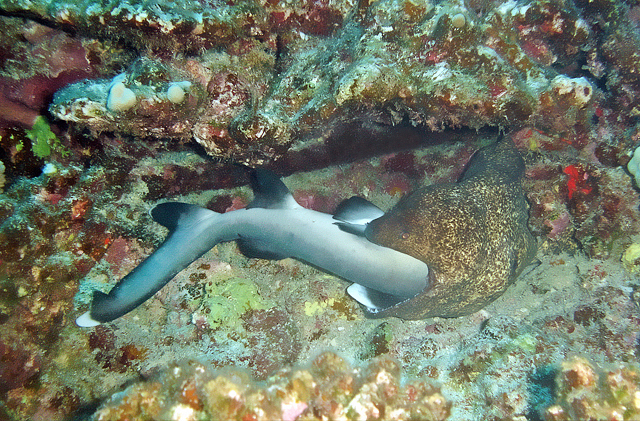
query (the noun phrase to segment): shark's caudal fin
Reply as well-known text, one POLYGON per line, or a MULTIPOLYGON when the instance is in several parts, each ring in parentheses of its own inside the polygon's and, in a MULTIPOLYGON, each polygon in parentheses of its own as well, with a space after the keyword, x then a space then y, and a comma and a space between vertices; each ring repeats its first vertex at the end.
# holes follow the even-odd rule
POLYGON ((129 312, 144 302, 158 291, 179 272, 218 243, 220 239, 216 233, 215 226, 220 218, 218 213, 194 205, 176 202, 159 204, 150 212, 155 221, 170 229, 169 234, 160 247, 130 273, 119 281, 113 289, 107 294, 98 291, 94 292, 91 310, 78 318, 75 322, 80 326, 87 327, 111 321, 129 312))

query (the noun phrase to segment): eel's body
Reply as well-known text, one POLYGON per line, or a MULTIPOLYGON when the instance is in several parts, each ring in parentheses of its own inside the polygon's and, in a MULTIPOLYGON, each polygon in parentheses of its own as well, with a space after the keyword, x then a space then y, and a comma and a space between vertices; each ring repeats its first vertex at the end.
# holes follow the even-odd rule
POLYGON ((183 203, 167 203, 156 206, 152 211, 153 219, 170 229, 168 237, 158 249, 116 285, 108 294, 94 292, 91 310, 76 319, 79 326, 89 326, 111 321, 131 311, 153 295, 180 271, 220 242, 237 240, 242 251, 250 257, 277 258, 294 257, 354 283, 346 291, 362 305, 367 314, 374 317, 394 316, 406 319, 417 319, 436 316, 457 317, 477 311, 500 296, 535 256, 536 244, 527 226, 528 208, 521 183, 525 168, 523 160, 511 142, 500 141, 475 153, 459 182, 429 186, 404 198, 386 214, 364 199, 350 198, 340 205, 335 216, 305 209, 296 203, 284 184, 272 172, 256 170, 251 180, 255 198, 248 208, 223 214, 183 203))
POLYGON ((527 226, 529 207, 521 184, 525 169, 524 161, 511 141, 501 140, 476 152, 459 182, 429 186, 416 191, 404 198, 386 214, 368 224, 365 234, 372 242, 404 252, 427 263, 431 271, 429 286, 417 296, 380 311, 371 311, 374 317, 396 316, 406 319, 417 319, 436 316, 445 317, 456 317, 476 312, 499 297, 533 259, 537 250, 537 245, 527 226))

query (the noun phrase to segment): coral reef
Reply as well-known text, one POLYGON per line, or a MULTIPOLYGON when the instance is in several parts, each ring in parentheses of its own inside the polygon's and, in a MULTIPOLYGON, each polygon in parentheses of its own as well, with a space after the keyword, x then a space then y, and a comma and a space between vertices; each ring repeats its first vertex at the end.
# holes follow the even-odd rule
POLYGON ((400 366, 388 358, 373 360, 364 368, 351 368, 345 360, 332 353, 323 353, 313 360, 309 369, 286 369, 275 373, 261 387, 250 381, 246 373, 239 371, 228 371, 218 374, 205 366, 194 362, 179 366, 170 367, 160 378, 133 385, 117 397, 106 403, 93 415, 93 419, 105 421, 127 419, 163 419, 181 421, 204 419, 234 420, 307 420, 340 419, 368 420, 381 419, 407 420, 416 419, 437 421, 448 419, 450 405, 433 385, 423 382, 400 383, 400 366))
POLYGON ((143 413, 155 419, 194 419, 232 411, 240 419, 259 419, 267 414, 284 419, 350 418, 488 420, 638 419, 638 376, 640 200, 635 152, 640 144, 640 6, 637 1, 608 0, 458 1, 399 0, 361 1, 145 1, 92 2, 1 0, 0 13, 0 160, 5 180, 0 203, 0 418, 9 420, 125 417, 143 413), (265 165, 288 177, 286 182, 301 205, 331 213, 341 200, 357 194, 388 210, 402 195, 426 185, 457 180, 473 152, 496 138, 498 129, 506 130, 526 160, 525 192, 531 205, 529 227, 540 245, 536 260, 497 301, 466 317, 417 321, 369 320, 344 292, 345 283, 300 262, 245 259, 232 244, 220 245, 197 261, 139 309, 114 323, 86 330, 72 324, 95 289, 106 290, 149 254, 165 233, 149 219, 148 210, 159 201, 182 200, 222 212, 241 208, 251 201, 245 170, 232 164, 265 165), (219 295, 228 296, 229 311, 221 312, 219 295))
MULTIPOLYGON (((0 129, 14 126, 29 127, 33 124, 36 117, 46 110, 52 95, 59 89, 70 83, 89 77, 93 77, 99 69, 108 68, 94 52, 99 49, 100 43, 88 40, 84 42, 60 30, 44 26, 33 21, 16 18, 9 18, 3 15, 0 21, 3 37, 0 41, 0 129)), ((3 1, 2 7, 5 12, 5 5, 3 1)))
POLYGON ((252 1, 243 1, 236 4, 228 4, 224 2, 213 2, 209 3, 188 1, 165 2, 161 4, 151 1, 106 2, 99 4, 90 1, 76 2, 35 2, 18 0, 2 2, 4 13, 20 15, 27 10, 33 18, 52 26, 71 28, 92 34, 96 38, 112 38, 138 49, 177 50, 196 51, 200 49, 220 46, 240 36, 257 36, 261 34, 265 16, 252 1))
POLYGON ((556 376, 556 386, 558 390, 559 402, 544 411, 544 420, 549 421, 561 421, 575 419, 604 420, 630 420, 640 417, 640 374, 638 367, 628 364, 622 364, 617 368, 605 370, 597 369, 584 358, 574 357, 563 362, 556 376))
MULTIPOLYGON (((175 163, 160 167, 157 174, 149 167, 142 173, 121 172, 125 165, 132 166, 139 161, 139 155, 113 164, 89 169, 67 163, 49 162, 39 176, 29 179, 22 177, 13 178, 0 197, 0 287, 3 293, 0 302, 0 354, 0 374, 3 386, 1 390, 3 405, 0 412, 2 419, 64 419, 87 402, 79 388, 66 386, 56 379, 43 382, 41 377, 76 364, 87 367, 95 364, 102 369, 126 376, 131 374, 148 355, 144 346, 134 342, 118 344, 117 339, 109 330, 97 330, 89 335, 83 335, 84 351, 79 355, 57 348, 66 329, 73 323, 69 313, 74 306, 74 296, 78 291, 78 281, 93 270, 98 280, 104 272, 119 273, 115 268, 129 271, 135 264, 134 258, 153 242, 154 234, 149 232, 145 239, 135 240, 131 236, 134 225, 121 225, 113 231, 109 226, 109 219, 145 221, 148 217, 142 209, 134 210, 127 198, 131 196, 133 185, 127 182, 126 177, 145 178, 152 187, 155 178, 161 180, 181 170, 175 163), (104 257, 102 265, 94 266, 104 257), (60 358, 52 358, 54 352, 60 358)), ((207 164, 193 157, 185 161, 185 175, 202 165, 201 171, 206 171, 207 164)), ((146 194, 158 198, 159 192, 146 188, 146 194)), ((201 181, 205 184, 223 182, 214 178, 201 181)), ((53 150, 49 158, 61 156, 53 150)), ((31 142, 24 137, 25 148, 31 142)), ((174 191, 181 191, 177 183, 174 191)), ((78 348, 70 344, 70 349, 78 348)))
MULTIPOLYGON (((359 367, 368 365, 373 357, 393 357, 402 368, 403 378, 436 385, 450 406, 451 419, 506 418, 524 414, 542 420, 546 409, 562 402, 552 380, 569 350, 601 366, 635 359, 638 325, 636 301, 637 278, 625 271, 619 260, 629 244, 639 241, 638 199, 631 177, 619 168, 583 167, 599 181, 586 197, 605 195, 619 204, 600 220, 583 222, 584 230, 612 256, 606 260, 588 259, 576 250, 576 237, 565 235, 578 230, 575 201, 587 200, 579 188, 569 200, 569 176, 563 171, 575 158, 559 158, 560 165, 551 160, 555 152, 544 152, 546 139, 538 135, 539 153, 530 152, 527 185, 533 207, 532 229, 543 242, 539 266, 530 269, 494 303, 468 317, 407 322, 392 318, 381 321, 365 319, 355 303, 345 295, 343 282, 296 261, 270 262, 242 257, 233 244, 220 245, 193 264, 140 309, 114 323, 91 330, 77 329, 72 320, 86 305, 91 289, 107 289, 146 256, 163 235, 146 214, 153 203, 168 197, 205 205, 221 212, 249 202, 249 191, 234 187, 243 171, 206 161, 176 143, 176 150, 151 149, 145 142, 137 149, 115 141, 96 155, 103 156, 91 171, 54 162, 55 169, 32 179, 16 179, 2 197, 2 262, 4 295, 0 320, 3 343, 0 375, 11 377, 2 393, 7 419, 28 419, 45 414, 47 419, 65 419, 91 402, 111 395, 121 384, 172 372, 166 368, 175 361, 194 360, 215 367, 236 366, 248 372, 239 390, 267 393, 259 385, 295 362, 303 366, 321 350, 332 349, 359 367), (568 221, 553 234, 547 223, 566 211, 568 221), (609 238, 588 230, 620 226, 609 238), (226 296, 224 312, 220 312, 219 295, 226 296)), ((358 193, 387 209, 398 200, 398 195, 425 183, 455 179, 461 170, 458 160, 467 158, 485 139, 417 149, 309 173, 296 174, 286 180, 294 195, 315 209, 330 212, 341 199, 358 193)), ((132 411, 144 402, 169 417, 190 410, 174 393, 160 409, 151 390, 152 382, 131 387, 129 405, 115 397, 111 404, 132 411), (145 391, 146 401, 135 390, 145 391)), ((196 393, 202 408, 193 407, 193 415, 207 407, 204 391, 196 393)), ((414 401, 398 397, 397 404, 410 411, 414 401)), ((287 407, 292 413, 303 405, 287 407)))
MULTIPOLYGON (((369 140, 346 138, 344 131, 357 127, 375 140, 381 127, 403 126, 408 121, 418 134, 450 127, 519 126, 532 123, 542 129, 558 131, 571 138, 580 138, 589 124, 595 84, 575 70, 586 53, 597 53, 598 37, 594 29, 595 18, 575 6, 537 1, 525 7, 512 3, 479 11, 467 10, 456 4, 387 0, 373 3, 361 2, 347 14, 347 4, 314 4, 309 11, 301 4, 284 11, 276 4, 255 5, 251 13, 240 12, 241 6, 227 6, 227 17, 243 22, 232 26, 259 31, 260 37, 241 32, 208 32, 206 15, 198 15, 202 22, 193 24, 188 17, 182 24, 205 26, 197 36, 219 47, 216 53, 205 52, 187 60, 181 56, 147 58, 148 66, 133 65, 125 73, 123 84, 112 87, 126 89, 131 101, 126 110, 107 108, 106 93, 113 85, 108 81, 86 81, 66 88, 58 94, 51 109, 57 117, 100 131, 108 128, 131 134, 195 139, 212 155, 258 166, 279 159, 290 150, 304 150, 323 142, 328 149, 336 143, 352 142, 355 148, 369 140), (166 96, 167 82, 186 76, 194 90, 180 113, 166 96), (311 28, 303 22, 316 20, 311 28), (228 43, 227 37, 235 37, 235 43, 228 43)), ((157 31, 157 18, 148 13, 140 18, 139 26, 150 25, 157 31)), ((91 21, 93 10, 84 18, 76 11, 72 21, 91 21)), ((172 41, 189 47, 178 36, 172 41)), ((163 36, 170 37, 173 26, 163 36)), ((130 19, 141 15, 131 12, 130 19)))
POLYGON ((200 60, 184 60, 166 65, 160 61, 144 58, 137 59, 125 72, 113 78, 78 82, 56 93, 51 111, 58 118, 88 126, 95 133, 112 130, 136 136, 190 140, 194 135, 197 139, 213 137, 220 138, 218 149, 209 149, 212 154, 223 155, 225 138, 229 138, 228 127, 234 117, 246 110, 252 95, 261 95, 267 89, 273 64, 273 56, 263 51, 259 43, 255 42, 243 46, 243 51, 233 55, 222 53, 210 53, 200 60), (248 70, 240 76, 236 74, 239 67, 248 70))

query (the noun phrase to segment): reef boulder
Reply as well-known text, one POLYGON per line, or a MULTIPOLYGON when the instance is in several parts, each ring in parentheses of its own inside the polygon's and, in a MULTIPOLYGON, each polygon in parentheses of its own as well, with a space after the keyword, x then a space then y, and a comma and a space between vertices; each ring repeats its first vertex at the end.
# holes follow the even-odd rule
POLYGON ((257 8, 255 15, 263 17, 260 36, 237 31, 229 35, 209 34, 216 49, 203 49, 189 58, 148 53, 120 76, 123 86, 111 80, 83 81, 59 91, 50 109, 56 117, 99 131, 108 130, 138 136, 196 139, 210 155, 251 165, 264 165, 297 152, 323 150, 328 162, 342 161, 349 151, 365 146, 374 154, 391 149, 408 133, 416 138, 448 128, 515 127, 527 124, 576 136, 588 123, 595 86, 579 66, 590 52, 594 54, 596 43, 591 16, 570 3, 538 2, 523 5, 513 2, 497 5, 473 6, 416 0, 397 1, 385 0, 370 4, 361 2, 347 13, 345 4, 326 13, 294 7, 288 12, 298 18, 296 24, 286 19, 276 4, 257 8), (126 109, 109 107, 107 97, 117 92, 129 98, 126 109), (316 26, 307 24, 313 11, 318 12, 316 26), (180 101, 170 101, 169 89, 176 91, 180 101))

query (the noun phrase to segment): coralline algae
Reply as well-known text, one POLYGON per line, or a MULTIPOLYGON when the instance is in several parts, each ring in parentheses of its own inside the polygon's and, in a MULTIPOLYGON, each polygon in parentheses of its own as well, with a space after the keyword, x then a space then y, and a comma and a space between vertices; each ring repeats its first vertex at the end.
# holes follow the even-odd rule
MULTIPOLYGON (((158 137, 195 138, 211 155, 255 165, 278 159, 290 149, 298 151, 331 139, 340 127, 359 126, 375 138, 370 124, 393 127, 407 121, 424 131, 439 131, 451 127, 509 126, 534 123, 540 127, 573 132, 587 123, 594 86, 587 78, 557 72, 577 63, 585 51, 594 49, 595 37, 584 17, 571 7, 542 2, 523 7, 509 3, 477 13, 446 3, 383 0, 371 4, 361 3, 335 22, 340 28, 318 35, 296 26, 274 24, 279 16, 278 6, 257 7, 258 22, 271 22, 262 28, 260 37, 238 34, 235 43, 226 47, 218 46, 217 54, 201 53, 187 60, 177 57, 163 59, 148 57, 156 65, 128 68, 127 79, 157 79, 179 73, 193 84, 193 101, 183 107, 183 114, 163 105, 169 100, 149 91, 146 100, 154 106, 139 105, 139 109, 121 118, 114 118, 115 109, 96 115, 95 109, 104 107, 104 100, 85 93, 94 91, 105 82, 84 82, 68 87, 57 95, 51 109, 57 117, 100 131, 108 129, 128 134, 158 137), (558 120, 550 121, 550 115, 571 115, 574 125, 564 125, 558 120), (215 113, 221 104, 228 111, 224 114, 215 113), (221 78, 232 86, 219 88, 221 78), (317 127, 333 127, 320 134, 317 127)), ((129 100, 137 88, 116 86, 129 100)), ((209 34, 213 43, 221 40, 214 34, 209 34)), ((336 5, 337 13, 346 5, 336 5)), ((152 24, 144 19, 138 25, 152 24)), ((139 82, 138 90, 147 84, 139 82)))

